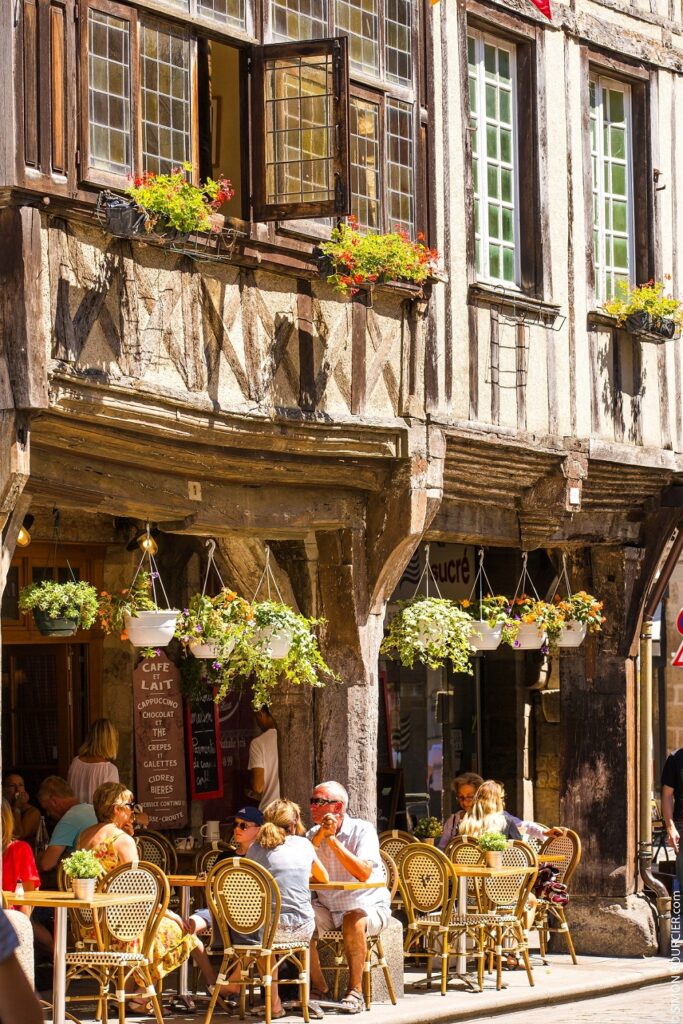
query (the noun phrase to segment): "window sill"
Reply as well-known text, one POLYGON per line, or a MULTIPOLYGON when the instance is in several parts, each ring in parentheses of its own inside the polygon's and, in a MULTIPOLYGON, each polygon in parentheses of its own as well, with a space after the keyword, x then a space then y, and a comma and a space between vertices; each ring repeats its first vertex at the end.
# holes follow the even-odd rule
POLYGON ((468 294, 468 305, 497 309, 503 317, 530 324, 537 324, 550 328, 559 329, 564 322, 560 306, 531 297, 521 292, 481 283, 469 285, 468 294))
POLYGON ((622 331, 642 341, 657 344, 663 344, 669 341, 676 340, 680 337, 680 330, 676 331, 673 337, 667 337, 647 330, 635 329, 631 326, 618 324, 616 318, 599 309, 588 311, 587 322, 588 329, 603 328, 622 331))

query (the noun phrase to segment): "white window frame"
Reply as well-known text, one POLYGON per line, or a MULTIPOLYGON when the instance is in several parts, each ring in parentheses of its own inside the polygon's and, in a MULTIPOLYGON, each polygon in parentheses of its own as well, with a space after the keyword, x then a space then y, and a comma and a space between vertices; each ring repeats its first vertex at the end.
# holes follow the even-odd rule
MULTIPOLYGON (((605 204, 607 197, 604 178, 605 165, 603 96, 606 88, 623 93, 626 142, 625 151, 625 176, 626 180, 628 285, 633 287, 635 268, 635 230, 633 176, 633 125, 631 88, 627 83, 597 74, 591 74, 590 82, 596 89, 596 149, 591 145, 591 169, 595 159, 597 174, 593 176, 591 202, 597 201, 597 220, 592 216, 593 236, 597 231, 598 241, 597 251, 593 243, 595 294, 596 301, 604 302, 615 292, 607 290, 608 276, 613 277, 614 271, 622 268, 608 267, 606 261, 607 249, 606 245, 607 233, 605 225, 605 204)), ((591 108, 589 118, 593 116, 591 108)), ((609 233, 615 233, 613 227, 609 233)))
MULTIPOLYGON (((503 38, 473 29, 467 29, 467 37, 475 41, 476 89, 477 95, 476 134, 478 138, 479 186, 473 197, 475 202, 479 201, 480 217, 480 232, 477 233, 476 218, 474 223, 475 241, 479 242, 480 258, 475 267, 477 280, 515 290, 521 290, 521 279, 519 173, 519 155, 518 138, 516 45, 503 38), (492 275, 489 268, 488 191, 488 180, 487 165, 489 161, 486 154, 486 134, 485 127, 487 123, 500 124, 486 117, 486 83, 484 57, 484 48, 486 43, 508 52, 510 60, 512 139, 511 156, 513 211, 514 282, 492 275)), ((468 83, 471 78, 468 58, 468 83)), ((498 166, 506 166, 498 159, 498 166)))

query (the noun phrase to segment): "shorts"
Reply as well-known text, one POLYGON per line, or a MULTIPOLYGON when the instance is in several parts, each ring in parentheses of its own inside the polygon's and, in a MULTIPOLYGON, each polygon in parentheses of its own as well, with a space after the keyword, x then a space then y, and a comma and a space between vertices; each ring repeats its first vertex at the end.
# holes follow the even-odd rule
MULTIPOLYGON (((262 937, 262 929, 249 934, 243 935, 230 928, 230 934, 234 945, 260 945, 262 937)), ((210 911, 206 907, 195 911, 193 915, 202 919, 206 924, 207 928, 212 928, 212 923, 210 911)), ((218 929, 215 929, 216 934, 219 934, 218 929)))
POLYGON ((308 945, 313 935, 315 928, 315 921, 308 921, 294 927, 290 927, 283 925, 279 926, 275 935, 274 942, 279 943, 300 943, 308 945))
POLYGON ((366 935, 373 936, 380 934, 388 925, 391 918, 391 911, 389 907, 378 905, 365 908, 349 908, 343 911, 331 911, 324 905, 314 902, 313 907, 315 915, 316 932, 319 933, 341 929, 343 918, 345 914, 358 909, 362 910, 366 917, 366 935))

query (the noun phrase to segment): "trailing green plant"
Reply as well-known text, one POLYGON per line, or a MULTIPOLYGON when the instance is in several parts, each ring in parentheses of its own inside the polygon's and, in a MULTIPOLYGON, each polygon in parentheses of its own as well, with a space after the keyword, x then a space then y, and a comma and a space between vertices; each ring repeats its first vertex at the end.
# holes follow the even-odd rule
MULTIPOLYGON (((220 688, 223 683, 223 663, 216 660, 212 661, 208 659, 199 659, 191 657, 182 657, 180 665, 180 675, 181 693, 190 702, 206 695, 207 691, 220 688)), ((230 688, 230 679, 228 682, 225 692, 230 688)))
POLYGON ((480 599, 469 600, 465 599, 459 602, 461 609, 475 622, 483 622, 492 628, 502 624, 502 631, 501 636, 502 642, 513 646, 518 630, 518 625, 512 618, 510 614, 510 599, 503 595, 492 595, 488 594, 480 599))
POLYGON ((212 597, 196 593, 190 600, 187 608, 183 609, 178 619, 175 635, 184 647, 191 647, 194 642, 221 644, 227 641, 236 640, 238 633, 242 631, 252 616, 252 608, 244 599, 228 588, 222 588, 218 594, 212 597))
POLYGON ((134 178, 125 191, 147 213, 147 230, 152 231, 169 227, 183 234, 212 230, 211 213, 233 197, 234 191, 229 180, 222 178, 215 180, 208 178, 202 185, 194 185, 189 178, 193 165, 185 163, 180 167, 174 168, 170 174, 154 174, 148 171, 134 178))
POLYGON ((399 603, 399 611, 392 620, 380 648, 381 652, 392 658, 398 657, 403 666, 412 668, 416 659, 433 669, 441 668, 446 660, 450 660, 455 672, 472 673, 469 638, 472 630, 472 617, 448 599, 419 596, 409 601, 399 603))
POLYGON ((417 823, 413 831, 414 836, 419 839, 433 838, 436 839, 441 837, 442 833, 442 825, 438 818, 431 816, 422 819, 417 823))
POLYGON ((343 294, 355 295, 361 286, 381 282, 408 282, 422 284, 439 270, 439 256, 436 250, 426 247, 421 233, 414 242, 405 231, 399 230, 385 234, 360 234, 355 218, 349 216, 347 224, 340 223, 332 232, 330 241, 322 243, 320 247, 330 271, 327 275, 327 281, 343 294))
POLYGON ((215 700, 220 702, 230 689, 249 679, 252 686, 252 704, 257 709, 271 704, 275 687, 282 678, 290 683, 318 688, 325 685, 325 679, 339 679, 322 657, 314 629, 323 625, 325 620, 305 617, 283 603, 267 600, 253 603, 252 617, 237 639, 228 662, 222 666, 221 681, 215 700), (259 631, 270 631, 275 635, 291 637, 291 645, 285 657, 276 659, 270 656, 268 638, 259 631))
POLYGON ((65 874, 71 878, 83 879, 98 878, 105 872, 102 864, 94 851, 88 850, 76 850, 62 861, 62 866, 65 874))
MULTIPOLYGON (((525 594, 523 594, 512 600, 511 615, 518 630, 520 624, 534 624, 542 631, 546 633, 550 647, 555 646, 565 624, 566 619, 556 603, 544 601, 525 594)), ((519 641, 515 640, 513 645, 517 645, 519 641)))
POLYGON ((67 619, 77 621, 81 629, 89 629, 95 621, 98 611, 98 595, 95 587, 84 581, 70 581, 62 583, 50 579, 40 582, 32 583, 20 590, 19 607, 22 612, 37 610, 44 613, 51 619, 67 619))
MULTIPOLYGON (((623 325, 629 316, 639 313, 647 313, 654 321, 671 320, 679 327, 683 325, 683 302, 664 294, 665 284, 652 279, 645 284, 630 288, 626 282, 617 282, 617 295, 603 304, 603 309, 610 315, 616 317, 618 325, 623 325)), ((670 280, 670 276, 666 275, 664 280, 670 280)))
POLYGON ((120 590, 117 594, 111 594, 107 591, 100 591, 98 612, 100 623, 105 633, 119 632, 122 640, 128 639, 124 620, 125 615, 135 617, 139 611, 154 611, 159 609, 154 599, 152 584, 152 574, 146 571, 139 571, 131 587, 120 590))
POLYGON ((603 602, 599 602, 595 597, 584 591, 578 591, 565 598, 556 596, 554 600, 558 609, 566 621, 576 621, 587 624, 588 632, 596 633, 602 631, 602 625, 606 620, 602 614, 603 602))
POLYGON ((505 850, 507 846, 507 839, 503 833, 489 831, 481 833, 477 839, 477 843, 482 851, 495 852, 499 852, 505 850))

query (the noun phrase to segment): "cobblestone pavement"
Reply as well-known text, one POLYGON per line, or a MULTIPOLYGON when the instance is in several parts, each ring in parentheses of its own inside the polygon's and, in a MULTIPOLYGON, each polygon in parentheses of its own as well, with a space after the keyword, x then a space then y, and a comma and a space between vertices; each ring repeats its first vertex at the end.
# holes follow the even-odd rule
POLYGON ((678 1024, 683 1021, 683 984, 679 978, 658 985, 607 996, 551 1006, 539 1007, 506 1014, 477 1018, 480 1024, 491 1022, 498 1024, 545 1024, 559 1020, 579 1024, 588 1024, 594 1022, 602 1024, 641 1024, 646 1021, 650 1024, 678 1024))

